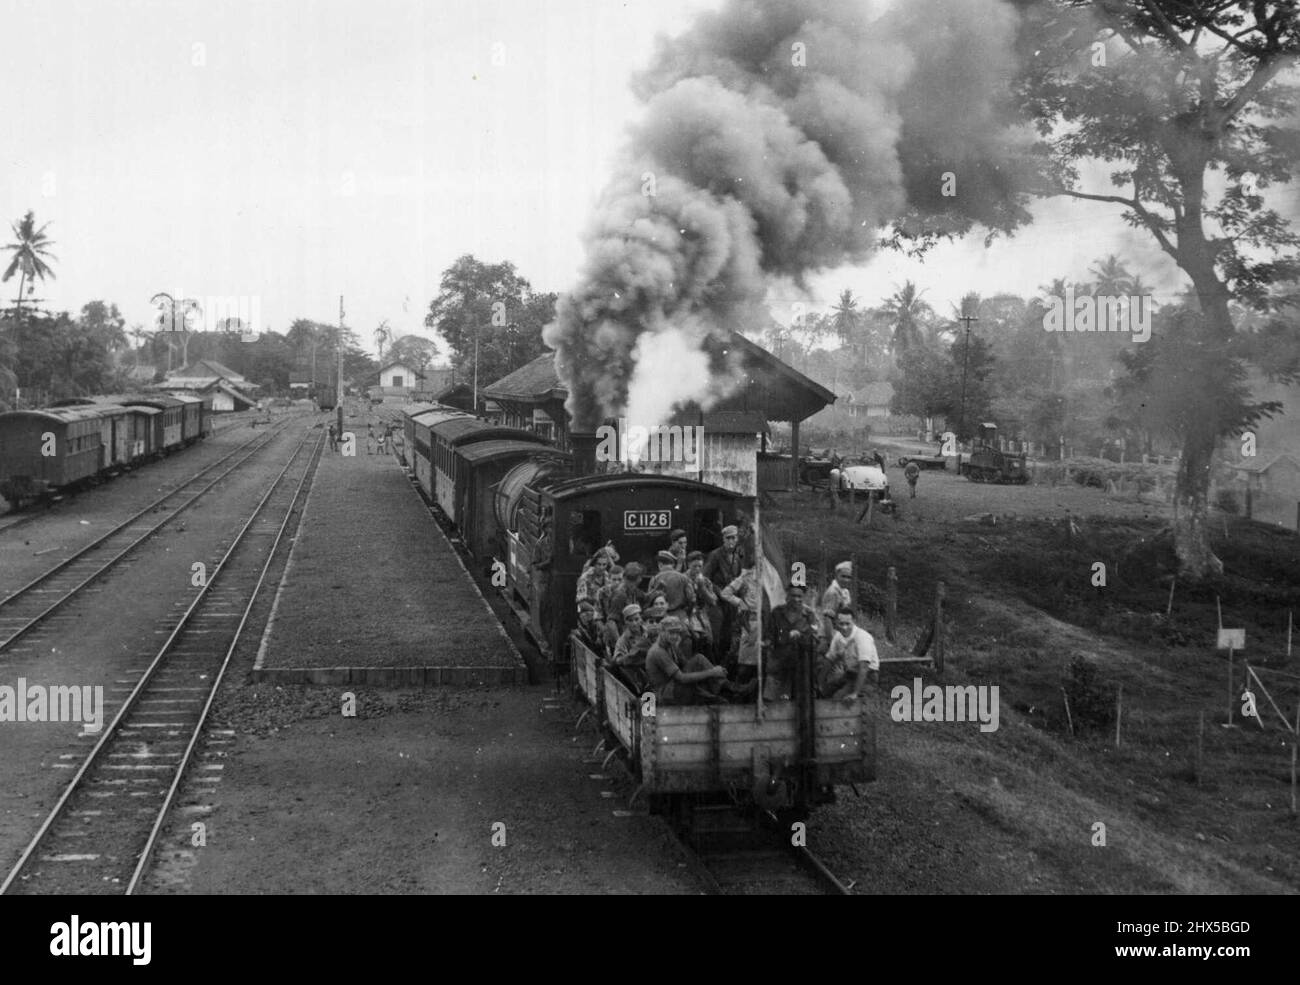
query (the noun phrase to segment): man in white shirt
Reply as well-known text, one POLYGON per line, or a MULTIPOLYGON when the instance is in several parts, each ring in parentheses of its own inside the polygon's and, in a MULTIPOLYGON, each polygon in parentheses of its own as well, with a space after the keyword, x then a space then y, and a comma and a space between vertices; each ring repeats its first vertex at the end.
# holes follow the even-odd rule
POLYGON ((845 607, 840 609, 835 618, 835 635, 818 669, 818 685, 821 696, 825 698, 842 698, 850 704, 862 693, 869 676, 874 683, 879 671, 879 658, 873 637, 865 630, 856 625, 852 609, 845 607))

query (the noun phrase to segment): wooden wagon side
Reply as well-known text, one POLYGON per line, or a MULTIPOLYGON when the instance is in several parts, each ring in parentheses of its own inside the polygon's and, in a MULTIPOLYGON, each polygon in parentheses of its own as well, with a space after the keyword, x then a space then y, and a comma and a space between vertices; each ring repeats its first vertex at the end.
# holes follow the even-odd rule
POLYGON ((650 793, 702 792, 789 778, 804 765, 810 770, 808 781, 819 786, 865 782, 875 778, 875 729, 862 702, 847 705, 840 701, 816 700, 813 758, 808 763, 800 764, 798 705, 792 701, 769 704, 760 719, 752 705, 660 706, 640 720, 640 756, 643 786, 650 793))

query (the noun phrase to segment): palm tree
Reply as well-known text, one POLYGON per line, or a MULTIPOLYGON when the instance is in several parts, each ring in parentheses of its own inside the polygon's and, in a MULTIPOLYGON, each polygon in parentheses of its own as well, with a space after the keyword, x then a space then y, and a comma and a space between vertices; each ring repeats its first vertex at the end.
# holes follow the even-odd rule
POLYGON ((54 274, 45 259, 57 259, 47 249, 54 244, 45 233, 48 223, 37 230, 33 211, 29 210, 22 219, 11 227, 16 238, 15 242, 4 246, 14 254, 0 281, 8 282, 16 271, 21 274, 15 306, 16 316, 20 318, 24 292, 32 293, 35 279, 53 278, 54 274))
POLYGON ((854 298, 850 289, 846 289, 841 292, 838 305, 833 308, 834 313, 832 324, 838 335, 841 344, 851 344, 855 341, 861 314, 858 308, 858 300, 854 298))
POLYGON ((897 356, 902 354, 923 341, 920 320, 929 310, 929 305, 921 299, 922 291, 918 291, 914 283, 909 280, 900 288, 896 288, 895 293, 884 301, 883 310, 894 324, 894 329, 890 346, 891 352, 897 356))
POLYGON ((1096 296, 1117 297, 1132 293, 1133 277, 1115 254, 1111 254, 1102 261, 1097 261, 1088 271, 1094 277, 1093 292, 1096 296))
POLYGON ((378 348, 380 366, 383 367, 383 353, 385 345, 392 341, 393 332, 389 326, 388 322, 385 318, 373 332, 378 348))

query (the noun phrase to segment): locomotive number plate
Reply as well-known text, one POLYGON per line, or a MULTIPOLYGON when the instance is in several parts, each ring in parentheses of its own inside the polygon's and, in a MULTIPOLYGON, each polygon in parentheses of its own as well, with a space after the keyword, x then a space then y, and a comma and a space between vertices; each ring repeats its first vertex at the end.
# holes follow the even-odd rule
POLYGON ((624 531, 631 532, 669 531, 672 525, 671 510, 655 510, 653 511, 624 511, 624 531))

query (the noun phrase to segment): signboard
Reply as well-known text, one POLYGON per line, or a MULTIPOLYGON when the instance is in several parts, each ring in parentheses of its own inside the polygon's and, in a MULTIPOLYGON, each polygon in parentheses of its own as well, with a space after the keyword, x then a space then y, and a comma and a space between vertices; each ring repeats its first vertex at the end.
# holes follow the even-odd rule
POLYGON ((1243 651, 1245 647, 1245 628, 1224 629, 1218 628, 1217 649, 1224 650, 1231 649, 1235 651, 1243 651))
POLYGON ((653 532, 665 532, 672 529, 672 510, 651 510, 649 511, 624 511, 624 531, 630 533, 653 532))

